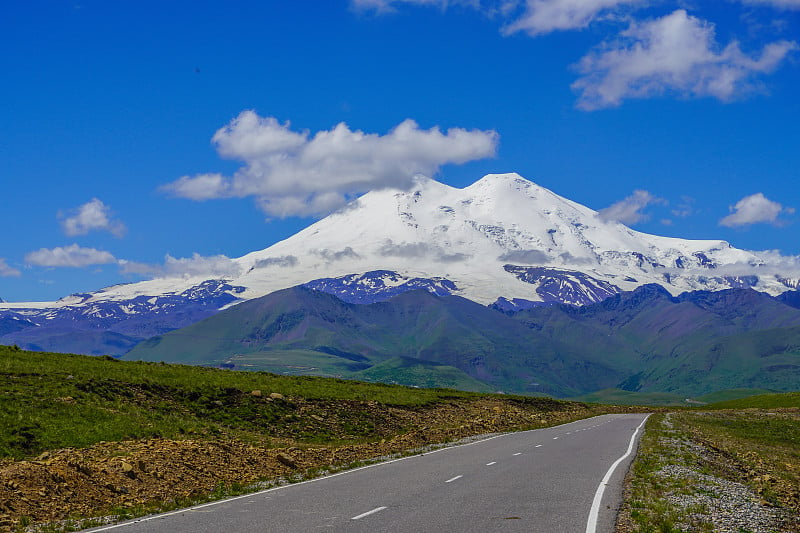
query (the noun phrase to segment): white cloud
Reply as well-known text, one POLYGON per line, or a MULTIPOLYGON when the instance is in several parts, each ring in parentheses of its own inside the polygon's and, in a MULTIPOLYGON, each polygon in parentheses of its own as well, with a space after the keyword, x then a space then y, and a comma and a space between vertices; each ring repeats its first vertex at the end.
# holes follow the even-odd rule
POLYGON ((495 155, 498 139, 497 132, 454 128, 443 132, 437 127, 423 131, 413 120, 405 120, 383 136, 350 129, 344 122, 313 135, 308 131, 291 131, 289 122, 282 124, 273 117, 262 118, 248 109, 215 133, 212 141, 221 156, 242 161, 244 165, 229 178, 220 174, 203 174, 183 177, 161 188, 178 197, 200 200, 255 196, 258 205, 266 214, 282 217, 300 215, 323 215, 343 205, 353 196, 373 189, 410 186, 415 175, 435 175, 443 164, 458 164, 495 155))
POLYGON ((223 255, 209 256, 202 256, 196 252, 189 258, 175 258, 167 254, 163 265, 159 265, 123 260, 118 261, 122 274, 135 274, 153 277, 172 278, 207 277, 231 278, 240 275, 242 271, 241 266, 233 260, 223 255))
POLYGON ((72 245, 50 249, 43 248, 26 254, 25 259, 26 263, 37 266, 54 267, 74 267, 79 268, 94 265, 108 264, 117 262, 113 255, 108 252, 99 250, 92 248, 83 248, 73 243, 72 245))
POLYGON ((730 207, 731 214, 723 218, 719 222, 720 226, 735 227, 746 226, 758 223, 768 223, 774 225, 780 225, 779 215, 784 214, 792 214, 795 210, 792 208, 786 208, 779 203, 770 200, 761 193, 757 193, 740 199, 735 205, 730 207))
POLYGON ((256 261, 251 270, 255 269, 264 268, 275 266, 283 268, 293 267, 297 265, 298 261, 297 257, 293 255, 284 255, 286 256, 270 257, 256 261))
POLYGON ((387 239, 377 251, 382 256, 390 256, 409 258, 427 258, 442 263, 448 263, 465 261, 471 257, 459 252, 453 253, 449 253, 447 249, 437 245, 421 242, 407 243, 409 242, 395 243, 390 239, 387 239))
POLYGON ((504 28, 504 33, 509 34, 523 31, 532 36, 537 36, 555 31, 581 29, 588 27, 594 20, 610 16, 615 9, 627 5, 644 4, 648 0, 527 0, 525 11, 519 18, 504 28))
POLYGON ((642 212, 648 205, 666 203, 663 199, 659 198, 644 190, 636 190, 633 194, 599 211, 599 215, 603 220, 620 222, 624 224, 631 225, 649 219, 648 215, 642 212))
POLYGON ((328 249, 316 250, 318 249, 311 250, 311 253, 317 255, 327 262, 341 261, 347 259, 359 259, 362 257, 357 253, 349 245, 343 249, 338 251, 328 249))
POLYGON ((618 17, 619 9, 629 5, 646 4, 653 0, 473 0, 351 0, 350 5, 356 12, 373 12, 379 15, 397 12, 397 6, 410 5, 436 7, 443 11, 453 6, 467 7, 481 12, 489 18, 499 17, 511 21, 502 28, 505 35, 522 31, 532 36, 536 36, 560 30, 582 29, 589 26, 594 20, 618 17))
POLYGON ((7 264, 5 258, 0 258, 0 277, 18 277, 22 274, 19 270, 12 267, 7 264))
POLYGON ((741 0, 743 4, 752 5, 762 5, 769 6, 781 9, 800 9, 800 0, 741 0))
POLYGON ((714 25, 690 15, 684 10, 678 10, 659 19, 631 23, 618 40, 606 44, 597 51, 582 58, 578 67, 583 76, 572 85, 573 89, 580 92, 578 107, 587 110, 619 106, 625 98, 646 98, 669 92, 688 97, 713 97, 723 101, 729 101, 759 88, 756 76, 774 71, 788 53, 799 48, 796 42, 780 41, 767 44, 756 58, 744 54, 735 40, 720 50, 716 42, 714 25))
POLYGON ((107 231, 118 237, 122 237, 126 230, 125 226, 121 221, 111 219, 110 208, 97 198, 93 198, 92 200, 71 211, 67 214, 59 213, 62 227, 66 235, 71 236, 85 235, 91 231, 107 231))
POLYGON ((162 187, 162 190, 169 192, 177 196, 199 201, 226 197, 230 195, 229 191, 230 187, 226 178, 220 174, 216 173, 208 173, 191 176, 184 176, 173 182, 162 187))

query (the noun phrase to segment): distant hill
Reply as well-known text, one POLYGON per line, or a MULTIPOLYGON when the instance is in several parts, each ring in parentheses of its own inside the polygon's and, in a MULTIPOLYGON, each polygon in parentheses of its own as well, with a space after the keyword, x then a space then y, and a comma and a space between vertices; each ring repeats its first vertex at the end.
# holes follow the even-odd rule
POLYGON ((136 346, 125 358, 273 371, 283 373, 362 377, 391 382, 408 382, 404 376, 424 372, 426 383, 434 386, 468 380, 472 389, 485 383, 490 389, 507 392, 575 396, 610 388, 646 393, 663 392, 692 397, 723 389, 758 388, 782 391, 796 390, 800 385, 800 311, 768 295, 747 289, 687 293, 675 298, 659 285, 645 285, 631 292, 619 293, 601 302, 581 307, 558 305, 503 312, 457 296, 436 296, 425 290, 410 290, 381 303, 349 304, 332 295, 303 287, 294 287, 242 303, 186 328, 154 337, 136 346))

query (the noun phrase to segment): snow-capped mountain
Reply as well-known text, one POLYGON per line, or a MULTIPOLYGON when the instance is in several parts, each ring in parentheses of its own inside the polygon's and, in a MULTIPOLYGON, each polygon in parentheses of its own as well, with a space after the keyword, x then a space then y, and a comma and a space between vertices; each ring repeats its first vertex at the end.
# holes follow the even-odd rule
POLYGON ((237 259, 243 273, 232 282, 248 288, 241 296, 250 298, 321 277, 333 278, 384 270, 409 279, 446 279, 456 285, 452 292, 487 305, 502 297, 581 304, 602 299, 621 290, 631 290, 645 283, 658 283, 674 294, 692 290, 715 290, 736 287, 750 287, 777 295, 797 282, 770 274, 757 275, 758 271, 770 272, 768 260, 755 253, 732 248, 726 241, 676 239, 639 233, 617 222, 604 220, 597 212, 563 198, 515 174, 489 175, 462 190, 423 178, 409 191, 384 190, 368 193, 344 209, 312 225, 288 239, 237 259))
MULTIPOLYGON (((421 287, 437 294, 456 294, 483 304, 513 302, 514 308, 558 302, 582 305, 649 283, 658 283, 674 295, 687 291, 749 287, 776 295, 798 285, 798 279, 779 271, 766 255, 737 249, 720 240, 687 240, 644 234, 602 217, 597 213, 512 173, 488 175, 464 189, 454 188, 431 179, 420 178, 410 190, 380 190, 365 194, 345 208, 321 220, 285 240, 234 260, 240 273, 222 281, 203 278, 164 278, 106 288, 93 293, 76 295, 52 303, 0 303, 0 315, 12 313, 41 327, 59 318, 89 321, 96 327, 109 327, 102 318, 117 323, 156 313, 175 315, 183 304, 202 305, 203 314, 240 301, 265 295, 277 290, 302 284, 361 303, 386 299, 402 291, 421 287)), ((180 320, 169 320, 169 328, 195 318, 191 312, 180 320)), ((0 337, 0 343, 19 337, 20 332, 0 337)))

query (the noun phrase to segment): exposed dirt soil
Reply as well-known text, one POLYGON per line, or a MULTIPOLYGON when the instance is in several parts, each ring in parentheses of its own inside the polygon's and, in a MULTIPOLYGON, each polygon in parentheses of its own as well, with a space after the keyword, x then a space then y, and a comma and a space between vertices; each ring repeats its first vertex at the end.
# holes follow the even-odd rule
MULTIPOLYGON (((316 402, 283 397, 269 400, 291 402, 294 411, 292 425, 303 422, 306 432, 319 431, 331 437, 326 445, 302 444, 282 436, 267 436, 254 444, 224 436, 199 436, 185 440, 151 439, 139 441, 103 442, 81 449, 64 449, 45 452, 33 460, 0 460, 0 531, 13 531, 28 525, 57 522, 65 519, 105 516, 126 508, 154 510, 160 506, 206 498, 215 488, 277 479, 319 468, 352 463, 437 443, 441 443, 479 434, 542 427, 601 413, 579 404, 559 404, 546 400, 484 399, 455 401, 422 408, 400 408, 369 402, 316 402), (372 426, 369 441, 343 433, 340 417, 360 411, 359 420, 363 421, 365 412, 372 426)), ((362 435, 364 427, 355 432, 362 435)))

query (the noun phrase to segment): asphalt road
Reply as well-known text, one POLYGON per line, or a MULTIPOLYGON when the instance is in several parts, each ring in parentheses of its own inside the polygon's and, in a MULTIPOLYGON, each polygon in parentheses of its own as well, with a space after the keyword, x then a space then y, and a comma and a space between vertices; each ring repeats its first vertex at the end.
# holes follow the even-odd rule
POLYGON ((146 532, 225 532, 229 531, 286 532, 344 531, 351 532, 540 532, 553 533, 612 532, 617 508, 621 500, 622 480, 635 453, 635 446, 645 414, 606 415, 551 428, 502 435, 464 445, 353 470, 330 476, 183 510, 89 530, 119 533, 146 532))

